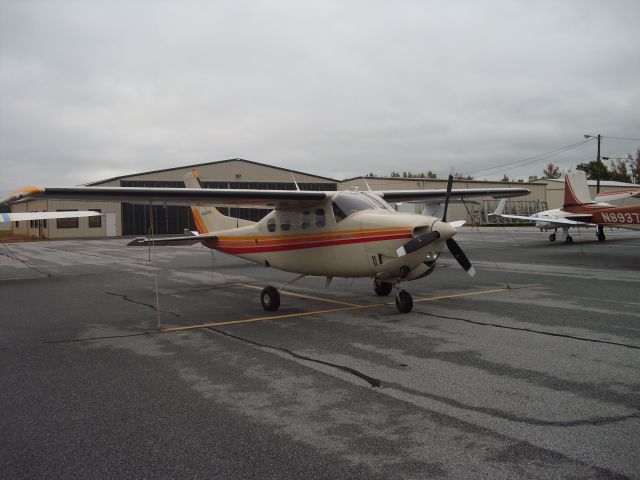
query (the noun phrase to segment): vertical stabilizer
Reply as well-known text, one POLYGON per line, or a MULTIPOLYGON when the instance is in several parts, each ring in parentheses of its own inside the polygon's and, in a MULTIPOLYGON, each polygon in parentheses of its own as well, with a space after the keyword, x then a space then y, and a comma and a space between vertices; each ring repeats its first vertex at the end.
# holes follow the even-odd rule
POLYGON ((575 172, 567 173, 565 177, 564 207, 587 204, 593 203, 589 190, 587 182, 586 175, 584 171, 579 170, 575 172))
MULTIPOLYGON (((202 234, 217 231, 231 229, 256 223, 250 221, 227 216, 223 215, 219 210, 212 205, 192 205, 191 209, 193 217, 198 233, 202 234)), ((186 188, 203 188, 200 179, 196 170, 192 169, 193 170, 182 178, 186 188)))

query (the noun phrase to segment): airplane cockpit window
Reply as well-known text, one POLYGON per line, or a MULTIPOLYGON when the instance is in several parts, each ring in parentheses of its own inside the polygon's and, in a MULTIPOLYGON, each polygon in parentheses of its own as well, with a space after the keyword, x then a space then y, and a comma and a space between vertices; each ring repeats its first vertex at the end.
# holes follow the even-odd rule
POLYGON ((267 220, 267 228, 269 232, 275 232, 276 230, 276 222, 275 218, 272 217, 267 220))
POLYGON ((357 193, 341 192, 334 197, 332 205, 336 222, 338 222, 350 215, 356 212, 364 210, 378 209, 383 208, 369 198, 357 193))
POLYGON ((387 210, 391 211, 395 211, 384 199, 377 195, 371 192, 361 192, 364 193, 362 194, 367 196, 367 198, 374 202, 381 207, 387 210))

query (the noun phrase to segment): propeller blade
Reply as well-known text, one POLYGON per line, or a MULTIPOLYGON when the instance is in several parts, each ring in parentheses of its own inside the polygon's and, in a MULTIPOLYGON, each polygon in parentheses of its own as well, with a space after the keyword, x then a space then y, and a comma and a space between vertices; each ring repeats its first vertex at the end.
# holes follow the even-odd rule
POLYGON ((413 252, 423 247, 436 240, 440 237, 440 233, 437 231, 433 231, 423 235, 415 238, 411 240, 401 247, 396 250, 398 257, 401 257, 405 255, 413 252))
POLYGON ((442 220, 446 222, 447 215, 450 196, 452 188, 453 182, 453 176, 449 174, 446 193, 444 208, 443 216, 442 220))
POLYGON ((451 253, 460 265, 467 273, 469 276, 473 277, 476 273, 474 268, 460 247, 457 243, 453 238, 450 238, 445 241, 451 253))

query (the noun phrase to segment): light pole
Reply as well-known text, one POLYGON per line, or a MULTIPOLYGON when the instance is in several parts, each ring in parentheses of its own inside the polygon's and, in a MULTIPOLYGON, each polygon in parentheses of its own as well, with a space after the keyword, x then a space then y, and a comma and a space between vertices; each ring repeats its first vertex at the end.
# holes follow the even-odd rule
MULTIPOLYGON (((588 139, 589 138, 597 138, 597 159, 596 157, 598 171, 597 176, 597 195, 600 191, 600 182, 603 169, 603 165, 601 161, 600 151, 601 141, 602 136, 599 133, 597 136, 584 134, 584 137, 588 139)), ((605 237, 603 225, 599 224, 597 227, 597 237, 599 241, 604 241, 605 237)))
POLYGON ((589 138, 597 138, 597 155, 596 159, 597 165, 597 194, 601 193, 600 192, 600 184, 603 164, 602 164, 600 155, 601 139, 603 137, 599 133, 597 136, 586 134, 585 133, 584 138, 588 139, 589 138))

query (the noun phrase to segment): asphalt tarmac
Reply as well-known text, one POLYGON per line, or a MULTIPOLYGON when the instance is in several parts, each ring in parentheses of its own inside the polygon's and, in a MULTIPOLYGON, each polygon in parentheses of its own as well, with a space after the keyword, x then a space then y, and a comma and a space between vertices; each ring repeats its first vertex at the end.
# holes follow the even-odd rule
POLYGON ((201 247, 126 248, 127 239, 68 240, 0 245, 0 469, 3 478, 324 478, 328 479, 453 478, 640 478, 640 232, 608 231, 606 243, 596 241, 593 229, 573 233, 574 244, 550 243, 547 235, 530 228, 462 230, 456 237, 478 272, 470 279, 447 252, 432 275, 406 285, 416 301, 412 314, 398 314, 392 297, 375 297, 369 280, 335 279, 327 289, 322 278, 306 278, 290 286, 277 313, 266 313, 260 307, 259 292, 267 284, 278 286, 293 275, 257 266, 201 247))

